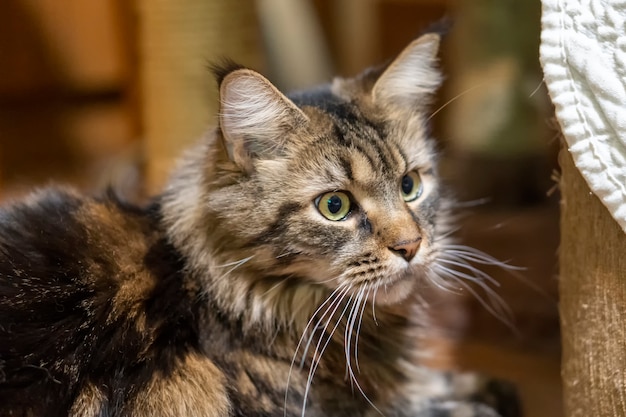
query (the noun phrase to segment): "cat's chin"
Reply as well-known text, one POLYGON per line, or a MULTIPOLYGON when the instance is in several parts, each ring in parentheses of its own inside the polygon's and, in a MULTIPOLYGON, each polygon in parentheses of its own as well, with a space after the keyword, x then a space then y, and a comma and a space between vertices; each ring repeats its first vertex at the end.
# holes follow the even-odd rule
POLYGON ((398 277, 390 283, 385 284, 381 284, 376 292, 369 295, 369 301, 370 301, 377 305, 392 305, 400 303, 404 301, 412 294, 415 289, 417 281, 416 277, 408 274, 398 277))

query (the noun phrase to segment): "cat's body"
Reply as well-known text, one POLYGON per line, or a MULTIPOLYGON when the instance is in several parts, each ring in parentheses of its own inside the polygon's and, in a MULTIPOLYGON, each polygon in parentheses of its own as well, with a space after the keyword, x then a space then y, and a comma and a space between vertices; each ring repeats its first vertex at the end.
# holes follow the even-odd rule
POLYGON ((415 41, 388 68, 286 98, 256 72, 234 67, 221 71, 221 125, 185 158, 164 192, 144 208, 128 205, 111 196, 89 198, 65 189, 46 189, 0 211, 0 416, 301 416, 449 416, 496 417, 495 409, 480 403, 482 397, 506 412, 505 416, 518 416, 513 394, 497 391, 503 387, 472 375, 457 376, 429 371, 419 366, 420 287, 436 277, 438 259, 445 248, 446 208, 437 184, 433 149, 426 137, 423 106, 440 81, 433 66, 439 37, 427 35, 415 41))

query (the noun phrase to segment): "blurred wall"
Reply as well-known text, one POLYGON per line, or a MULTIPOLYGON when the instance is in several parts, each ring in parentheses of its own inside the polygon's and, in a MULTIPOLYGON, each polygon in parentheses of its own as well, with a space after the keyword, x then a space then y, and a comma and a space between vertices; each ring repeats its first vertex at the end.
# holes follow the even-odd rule
MULTIPOLYGON (((209 63, 228 55, 261 70, 267 67, 257 22, 249 17, 237 20, 238 15, 255 13, 254 0, 239 0, 235 2, 185 0, 169 6, 165 2, 110 0, 70 0, 63 2, 52 0, 7 0, 0 3, 0 189, 5 193, 54 180, 68 181, 90 189, 112 181, 135 187, 147 177, 153 190, 159 187, 178 151, 206 126, 214 122, 215 100, 213 80, 207 69, 209 63), (166 114, 182 119, 164 105, 165 93, 189 84, 193 78, 202 96, 196 100, 206 112, 187 123, 199 127, 175 131, 165 139, 156 139, 164 129, 158 123, 167 123, 166 114), (163 97, 152 80, 168 71, 180 78, 162 87, 163 97), (146 112, 146 108, 161 105, 159 117, 146 112), (167 41, 165 36, 171 28, 173 38, 167 41), (173 32, 177 23, 181 29, 177 36, 173 32), (226 12, 225 4, 237 12, 226 12), (189 18, 185 28, 184 10, 189 18), (205 81, 198 81, 204 72, 205 81)), ((318 41, 326 46, 330 59, 328 72, 349 75, 395 54, 422 29, 445 14, 447 6, 444 0, 304 0, 321 28, 318 41)), ((281 83, 279 71, 271 71, 277 83, 281 83)), ((294 71, 286 60, 281 71, 294 71)), ((170 109, 185 109, 172 100, 170 109)))
POLYGON ((8 0, 0 3, 0 182, 5 189, 22 184, 42 183, 51 178, 59 178, 81 183, 95 171, 99 171, 108 159, 117 155, 130 145, 137 136, 132 97, 132 76, 134 35, 128 15, 117 1, 97 0, 86 2, 79 0, 58 1, 52 0, 8 0))

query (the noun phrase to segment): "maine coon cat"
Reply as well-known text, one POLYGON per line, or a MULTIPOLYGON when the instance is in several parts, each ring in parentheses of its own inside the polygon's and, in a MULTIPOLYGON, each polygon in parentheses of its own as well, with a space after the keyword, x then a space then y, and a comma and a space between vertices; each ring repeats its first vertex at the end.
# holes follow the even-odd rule
POLYGON ((436 67, 439 35, 426 34, 411 43, 392 63, 348 79, 335 79, 332 84, 285 96, 260 74, 232 64, 218 71, 221 102, 218 127, 183 159, 164 191, 143 208, 128 204, 111 195, 87 197, 67 188, 43 189, 0 210, 0 416, 146 416, 347 416, 466 417, 519 416, 515 395, 508 385, 472 374, 457 375, 429 370, 419 365, 420 289, 433 280, 443 284, 450 255, 448 203, 438 185, 435 153, 426 128, 427 105, 442 79, 436 67))

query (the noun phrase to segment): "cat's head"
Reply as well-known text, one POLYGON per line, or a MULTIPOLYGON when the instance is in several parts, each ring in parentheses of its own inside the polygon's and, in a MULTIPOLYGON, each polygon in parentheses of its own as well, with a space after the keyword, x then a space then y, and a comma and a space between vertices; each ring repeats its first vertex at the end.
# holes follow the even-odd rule
POLYGON ((265 78, 252 70, 238 67, 227 68, 220 73, 220 99, 219 130, 212 147, 211 166, 207 168, 204 186, 208 190, 202 205, 209 236, 206 243, 221 263, 257 279, 289 280, 311 283, 333 289, 340 287, 369 293, 370 299, 377 291, 376 302, 392 303, 403 299, 428 272, 437 251, 437 240, 442 232, 439 219, 440 201, 433 147, 427 136, 428 105, 441 80, 436 64, 439 39, 437 34, 427 34, 414 41, 389 65, 367 71, 354 78, 334 80, 333 84, 285 96, 265 78))

